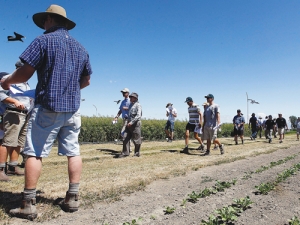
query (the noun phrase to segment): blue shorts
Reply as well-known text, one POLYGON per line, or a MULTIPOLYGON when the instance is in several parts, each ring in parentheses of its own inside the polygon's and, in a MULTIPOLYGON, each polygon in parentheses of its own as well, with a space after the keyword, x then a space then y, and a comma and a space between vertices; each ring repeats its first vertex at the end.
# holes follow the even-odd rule
POLYGON ((43 157, 47 157, 50 152, 54 142, 57 138, 58 144, 58 153, 68 156, 76 156, 80 155, 78 139, 78 136, 80 132, 81 124, 81 116, 79 110, 76 112, 54 112, 46 109, 39 105, 38 105, 31 111, 31 116, 28 122, 28 127, 25 145, 24 150, 24 154, 31 156, 43 157))
POLYGON ((165 130, 169 130, 169 128, 172 133, 174 130, 174 122, 172 122, 168 120, 165 127, 165 130))

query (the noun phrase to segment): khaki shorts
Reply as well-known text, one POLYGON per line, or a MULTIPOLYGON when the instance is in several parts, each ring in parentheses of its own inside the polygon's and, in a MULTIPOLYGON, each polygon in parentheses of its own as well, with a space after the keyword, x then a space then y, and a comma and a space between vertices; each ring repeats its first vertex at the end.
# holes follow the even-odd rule
POLYGON ((278 128, 278 133, 279 135, 284 134, 285 130, 285 128, 278 128))
POLYGON ((27 129, 28 121, 27 114, 22 113, 14 111, 6 110, 3 117, 3 121, 4 131, 5 133, 3 139, 3 146, 12 147, 17 147, 19 146, 24 147, 25 142, 26 138, 27 129))
POLYGON ((206 140, 215 140, 217 137, 217 129, 213 130, 215 129, 208 127, 204 127, 203 134, 203 139, 206 140))

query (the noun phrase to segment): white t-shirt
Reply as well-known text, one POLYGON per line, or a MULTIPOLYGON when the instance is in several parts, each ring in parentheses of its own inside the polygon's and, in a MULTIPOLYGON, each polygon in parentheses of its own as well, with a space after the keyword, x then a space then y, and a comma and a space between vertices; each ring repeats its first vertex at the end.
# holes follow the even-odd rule
POLYGON ((175 121, 175 117, 171 114, 174 113, 172 114, 177 114, 177 110, 173 107, 171 106, 167 108, 166 107, 166 111, 168 114, 168 119, 170 122, 174 122, 175 121))

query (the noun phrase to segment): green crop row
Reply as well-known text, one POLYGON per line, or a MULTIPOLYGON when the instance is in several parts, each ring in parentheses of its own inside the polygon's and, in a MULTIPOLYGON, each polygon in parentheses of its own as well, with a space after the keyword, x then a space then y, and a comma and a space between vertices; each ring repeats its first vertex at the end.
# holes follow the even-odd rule
MULTIPOLYGON (((79 142, 102 142, 113 141, 119 138, 121 127, 122 129, 122 119, 119 119, 117 124, 112 124, 113 118, 109 117, 90 117, 82 116, 82 124, 81 131, 79 137, 79 142)), ((144 140, 162 140, 166 138, 165 129, 166 120, 146 119, 142 119, 142 136, 144 140)), ((175 122, 174 139, 184 139, 185 133, 185 129, 187 121, 178 120, 175 122)), ((230 135, 233 130, 233 124, 228 123, 226 124, 222 124, 221 129, 218 133, 218 137, 230 137, 230 135)), ((245 130, 244 135, 249 137, 250 133, 247 125, 245 125, 245 130)))

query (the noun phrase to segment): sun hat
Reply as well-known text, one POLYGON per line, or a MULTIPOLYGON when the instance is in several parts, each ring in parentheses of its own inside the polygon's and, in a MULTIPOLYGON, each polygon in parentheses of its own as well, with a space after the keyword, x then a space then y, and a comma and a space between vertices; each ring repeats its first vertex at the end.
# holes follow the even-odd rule
POLYGON ((130 92, 128 88, 124 88, 124 89, 120 91, 123 93, 127 93, 125 92, 129 93, 130 92))
POLYGON ((214 100, 214 96, 211 94, 209 94, 203 97, 208 98, 213 98, 214 100))
POLYGON ((166 108, 173 105, 172 103, 168 103, 166 106, 166 108))
POLYGON ((16 67, 21 67, 25 64, 20 60, 18 60, 15 64, 16 67))
POLYGON ((189 102, 193 102, 193 99, 191 97, 187 97, 185 103, 189 102))
POLYGON ((73 29, 76 25, 74 22, 67 18, 66 11, 64 8, 58 5, 53 4, 49 6, 45 12, 43 12, 37 13, 33 15, 33 20, 36 25, 42 29, 44 29, 42 22, 48 14, 49 15, 57 15, 66 20, 66 28, 69 30, 73 29))
POLYGON ((133 92, 128 96, 131 97, 136 97, 134 98, 138 99, 138 94, 134 92, 133 92))

